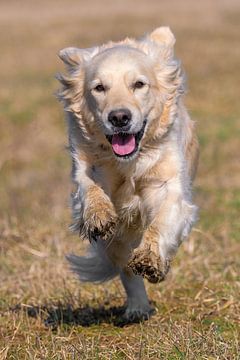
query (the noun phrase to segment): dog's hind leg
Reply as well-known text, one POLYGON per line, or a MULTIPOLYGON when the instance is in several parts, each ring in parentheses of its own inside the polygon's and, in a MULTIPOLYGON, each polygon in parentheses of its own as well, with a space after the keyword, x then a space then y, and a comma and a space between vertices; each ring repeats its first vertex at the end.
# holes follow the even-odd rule
POLYGON ((124 271, 124 270, 120 272, 120 277, 125 290, 127 295, 127 307, 124 316, 127 320, 146 319, 150 317, 154 310, 150 305, 145 288, 144 282, 142 277, 134 274, 130 271, 124 271))

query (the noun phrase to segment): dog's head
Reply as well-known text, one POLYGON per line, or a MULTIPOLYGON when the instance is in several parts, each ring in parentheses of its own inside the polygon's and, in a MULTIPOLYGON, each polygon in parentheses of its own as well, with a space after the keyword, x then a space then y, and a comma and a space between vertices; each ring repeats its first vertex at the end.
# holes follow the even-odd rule
POLYGON ((181 91, 182 81, 178 62, 173 57, 173 47, 175 40, 170 28, 160 27, 139 41, 128 39, 118 43, 110 43, 102 46, 89 49, 67 48, 60 51, 60 58, 67 64, 69 71, 69 77, 60 75, 59 80, 65 85, 60 95, 65 104, 65 109, 74 113, 87 129, 96 128, 110 143, 113 152, 118 159, 128 160, 134 158, 143 144, 153 137, 157 137, 161 126, 159 121, 164 108, 181 91))

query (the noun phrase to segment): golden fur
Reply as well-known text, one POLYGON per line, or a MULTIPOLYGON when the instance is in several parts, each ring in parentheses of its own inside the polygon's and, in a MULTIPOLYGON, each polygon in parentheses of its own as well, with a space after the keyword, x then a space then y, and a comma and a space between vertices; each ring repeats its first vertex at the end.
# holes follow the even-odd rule
MULTIPOLYGON (((198 146, 194 124, 190 119, 183 104, 184 79, 179 62, 174 57, 173 48, 175 40, 169 28, 160 27, 142 39, 138 40, 129 39, 116 43, 111 42, 105 45, 89 49, 68 48, 61 51, 60 56, 67 66, 68 75, 59 75, 59 80, 63 85, 59 95, 66 111, 68 122, 70 148, 73 161, 73 180, 77 185, 77 190, 73 197, 73 229, 78 231, 92 242, 96 241, 108 259, 115 268, 131 276, 135 273, 143 276, 153 283, 163 280, 169 268, 169 264, 183 238, 187 236, 196 218, 196 208, 191 201, 191 185, 197 168, 198 146), (109 112, 121 108, 130 109, 132 116, 131 124, 134 134, 144 128, 144 120, 146 126, 136 154, 126 159, 116 157, 106 135, 112 135, 109 120, 109 112), (141 81, 140 88, 134 88, 136 81, 141 81)), ((76 257, 71 259, 82 280, 89 280, 86 272, 81 277, 81 266, 76 257)), ((92 276, 89 281, 98 281, 105 280, 92 276)))

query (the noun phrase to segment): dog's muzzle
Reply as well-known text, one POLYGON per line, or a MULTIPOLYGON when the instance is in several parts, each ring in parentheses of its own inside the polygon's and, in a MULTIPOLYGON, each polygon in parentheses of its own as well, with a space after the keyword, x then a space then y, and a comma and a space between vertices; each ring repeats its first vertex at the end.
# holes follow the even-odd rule
POLYGON ((118 131, 117 131, 112 135, 106 135, 107 140, 109 141, 112 146, 113 151, 116 156, 120 158, 127 159, 131 158, 138 150, 140 141, 143 137, 147 121, 146 118, 143 123, 143 125, 140 131, 134 134, 135 133, 131 133, 122 130, 124 129, 120 127, 118 131))
POLYGON ((117 109, 119 110, 114 110, 109 113, 108 117, 108 121, 116 128, 124 128, 130 125, 131 119, 132 119, 132 115, 130 111, 127 109, 117 109))

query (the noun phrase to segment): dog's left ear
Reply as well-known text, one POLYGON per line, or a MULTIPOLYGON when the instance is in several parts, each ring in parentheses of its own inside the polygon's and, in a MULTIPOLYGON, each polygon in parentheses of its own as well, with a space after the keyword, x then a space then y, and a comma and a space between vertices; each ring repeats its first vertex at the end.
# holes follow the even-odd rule
POLYGON ((149 35, 150 40, 160 45, 164 45, 169 47, 173 47, 176 41, 174 36, 172 32, 169 27, 167 27, 163 26, 156 29, 151 33, 149 35))
POLYGON ((172 32, 169 27, 159 27, 149 34, 148 34, 143 38, 139 41, 140 48, 148 55, 154 59, 158 61, 160 57, 166 61, 167 59, 167 61, 173 58, 174 54, 174 50, 175 38, 172 32))
POLYGON ((81 65, 82 63, 90 61, 99 51, 99 47, 95 47, 83 49, 72 47, 68 47, 61 50, 60 49, 59 55, 60 59, 67 65, 72 67, 81 65))

